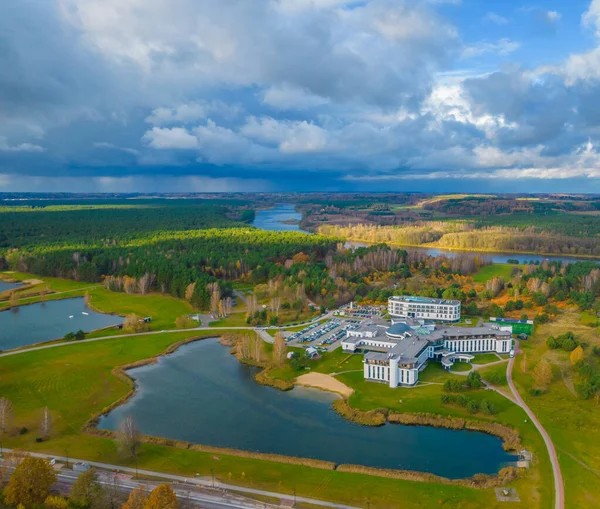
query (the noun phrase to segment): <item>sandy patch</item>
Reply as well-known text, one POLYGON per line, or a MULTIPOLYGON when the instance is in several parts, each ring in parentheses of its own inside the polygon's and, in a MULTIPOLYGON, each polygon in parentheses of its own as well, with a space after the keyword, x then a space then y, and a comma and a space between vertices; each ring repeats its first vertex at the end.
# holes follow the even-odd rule
POLYGON ((329 375, 315 372, 311 372, 300 376, 296 379, 295 384, 305 386, 317 388, 340 394, 347 399, 354 391, 353 389, 333 377, 329 375))
POLYGON ((43 284, 43 281, 39 279, 27 279, 22 282, 29 285, 34 285, 43 284))

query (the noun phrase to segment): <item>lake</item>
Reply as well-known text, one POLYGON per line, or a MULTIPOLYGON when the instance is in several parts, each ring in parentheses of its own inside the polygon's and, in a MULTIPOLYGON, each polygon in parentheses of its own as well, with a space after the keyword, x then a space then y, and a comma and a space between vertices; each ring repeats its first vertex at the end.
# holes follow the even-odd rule
POLYGON ((12 309, 0 312, 0 350, 7 350, 33 344, 61 338, 69 332, 75 332, 80 329, 87 332, 101 328, 122 323, 124 318, 114 315, 109 315, 95 312, 88 308, 82 297, 20 306, 12 309))
POLYGON ((296 231, 305 232, 300 227, 298 223, 302 218, 302 214, 294 210, 294 204, 277 204, 273 209, 256 210, 256 215, 252 225, 260 229, 276 231, 296 231))
MULTIPOLYGON (((256 369, 242 364, 214 339, 207 339, 183 346, 170 356, 162 357, 158 363, 130 370, 129 374, 136 379, 138 390, 134 397, 100 420, 99 428, 116 430, 126 415, 132 414, 142 433, 214 446, 347 463, 377 467, 431 472, 449 478, 468 477, 476 473, 492 474, 516 458, 503 451, 501 439, 481 433, 418 426, 388 425, 376 428, 361 426, 347 421, 331 410, 330 405, 337 396, 323 391, 299 387, 287 392, 257 384, 253 379, 256 369)), ((402 397, 402 390, 398 390, 398 397, 402 397)))
POLYGON ((11 290, 19 287, 23 284, 19 282, 15 283, 10 283, 0 280, 0 294, 8 290, 11 290))

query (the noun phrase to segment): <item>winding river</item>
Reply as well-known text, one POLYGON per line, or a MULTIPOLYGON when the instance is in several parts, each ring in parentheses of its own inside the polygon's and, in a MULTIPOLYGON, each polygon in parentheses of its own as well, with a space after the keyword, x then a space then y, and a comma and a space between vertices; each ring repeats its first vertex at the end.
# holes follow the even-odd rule
MULTIPOLYGON (((569 262, 586 261, 593 261, 600 262, 600 260, 582 257, 572 256, 528 254, 493 252, 461 251, 429 247, 406 247, 407 250, 421 251, 432 256, 444 255, 450 257, 465 254, 475 255, 486 258, 493 263, 508 263, 508 260, 518 260, 520 264, 526 264, 530 262, 555 261, 569 262)), ((270 209, 256 211, 256 217, 252 225, 260 229, 279 231, 303 231, 298 224, 302 218, 302 214, 296 211, 293 204, 287 203, 281 203, 270 209)), ((348 241, 345 245, 350 248, 354 249, 358 247, 369 247, 367 243, 355 241, 348 241)))
POLYGON ((170 356, 162 357, 158 363, 131 370, 130 375, 135 378, 138 390, 132 399, 101 419, 99 428, 115 430, 126 415, 132 414, 143 433, 213 446, 332 461, 339 464, 351 463, 375 467, 424 471, 451 478, 467 477, 477 473, 495 473, 515 458, 504 451, 500 439, 478 432, 449 430, 420 426, 387 425, 376 428, 362 426, 349 422, 331 410, 330 405, 336 396, 319 390, 299 387, 287 392, 257 384, 253 379, 256 369, 242 364, 214 339, 207 339, 183 346, 170 356))

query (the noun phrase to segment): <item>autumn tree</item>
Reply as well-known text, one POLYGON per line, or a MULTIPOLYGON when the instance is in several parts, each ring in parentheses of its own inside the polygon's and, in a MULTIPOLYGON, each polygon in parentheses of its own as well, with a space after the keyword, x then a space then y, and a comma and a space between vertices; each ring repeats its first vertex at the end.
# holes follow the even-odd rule
POLYGON ((10 294, 9 299, 9 305, 12 307, 18 306, 19 302, 19 299, 16 291, 12 291, 10 294))
POLYGON ((8 398, 2 397, 0 400, 0 431, 4 434, 10 427, 12 422, 13 416, 13 407, 12 403, 8 398))
POLYGON ((69 501, 65 498, 57 495, 49 495, 44 502, 44 507, 48 509, 70 509, 69 501))
POLYGON ((186 288, 185 292, 184 297, 186 301, 191 302, 194 295, 195 290, 196 286, 196 282, 191 282, 186 288))
POLYGON ((138 285, 140 292, 144 295, 150 292, 150 290, 156 278, 156 276, 147 272, 139 279, 138 285))
POLYGON ((187 315, 182 315, 176 319, 175 324, 177 329, 187 329, 194 328, 197 324, 197 323, 194 319, 187 315))
POLYGON ((40 424, 40 429, 42 438, 47 439, 50 435, 52 431, 52 416, 48 407, 45 407, 42 413, 42 416, 40 424))
POLYGON ((27 457, 27 453, 25 451, 18 449, 14 449, 8 452, 3 452, 2 463, 0 470, 0 487, 6 483, 10 479, 11 475, 14 470, 25 457, 27 457))
POLYGON ((87 507, 91 505, 93 501, 100 497, 101 489, 95 468, 92 467, 79 475, 72 487, 70 495, 70 500, 76 505, 80 507, 87 507))
POLYGON ((552 380, 552 372, 550 364, 544 359, 538 362, 533 371, 532 376, 536 386, 542 389, 547 389, 550 384, 552 380))
POLYGON ((273 353, 273 361, 276 366, 281 366, 285 360, 286 352, 286 347, 285 340, 281 331, 278 331, 275 336, 274 340, 273 353))
POLYGON ((579 362, 583 360, 584 352, 583 353, 583 348, 581 346, 577 346, 570 354, 570 361, 572 365, 575 365, 579 362))
POLYGON ((148 492, 145 486, 140 486, 131 492, 129 498, 121 508, 122 509, 144 509, 144 507, 148 498, 148 492))
POLYGON ((121 453, 129 456, 133 458, 137 456, 138 449, 140 445, 140 433, 137 425, 132 415, 127 415, 119 426, 117 433, 117 439, 121 453))
POLYGON ((125 320, 123 326, 124 330, 131 333, 135 333, 143 331, 145 327, 144 321, 138 316, 134 314, 130 314, 125 317, 125 320))
POLYGON ((54 470, 47 459, 27 456, 18 465, 15 469, 4 491, 5 499, 6 503, 17 506, 21 505, 27 508, 42 504, 49 494, 51 486, 56 482, 56 474, 54 470))
POLYGON ((179 509, 179 503, 175 494, 171 487, 166 484, 160 484, 150 493, 144 505, 144 509, 179 509))

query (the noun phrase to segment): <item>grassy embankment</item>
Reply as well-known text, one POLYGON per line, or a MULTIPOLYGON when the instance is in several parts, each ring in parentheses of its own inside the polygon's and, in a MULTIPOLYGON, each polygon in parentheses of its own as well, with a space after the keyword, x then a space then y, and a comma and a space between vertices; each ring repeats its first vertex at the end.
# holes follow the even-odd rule
MULTIPOLYGON (((4 447, 20 447, 30 450, 131 466, 132 462, 119 456, 115 442, 110 439, 82 434, 81 429, 91 416, 128 393, 132 385, 113 376, 112 371, 115 366, 128 364, 158 355, 170 345, 194 335, 190 333, 166 333, 164 334, 112 339, 96 343, 80 344, 75 343, 67 347, 27 352, 16 356, 0 357, 0 394, 12 400, 15 406, 14 430, 25 426, 30 430, 21 436, 13 430, 3 441, 4 447), (51 438, 41 443, 34 442, 39 433, 40 413, 46 405, 53 414, 54 425, 51 438)), ((138 458, 139 468, 175 473, 192 477, 196 472, 207 476, 212 468, 218 478, 230 483, 289 493, 295 488, 298 495, 334 500, 360 506, 365 504, 368 495, 372 507, 396 507, 399 499, 405 500, 404 507, 499 507, 492 490, 476 490, 463 487, 397 480, 380 477, 326 470, 241 457, 144 444, 138 458)))
POLYGON ((484 266, 479 269, 478 272, 473 275, 472 278, 475 283, 485 283, 490 280, 494 277, 503 277, 505 281, 511 281, 511 274, 513 269, 518 267, 518 265, 507 264, 497 263, 492 264, 484 266))
POLYGON ((574 389, 576 377, 567 352, 549 349, 544 342, 549 335, 556 336, 571 330, 584 344, 585 357, 591 356, 592 345, 600 345, 600 339, 596 330, 581 324, 579 312, 570 310, 559 317, 555 322, 538 327, 535 335, 519 344, 525 353, 515 363, 514 375, 515 383, 524 399, 542 423, 550 435, 557 449, 565 486, 566 507, 578 509, 600 506, 600 442, 597 437, 600 430, 600 407, 593 399, 585 400, 578 398, 574 389), (553 380, 547 392, 539 396, 531 396, 529 391, 533 386, 532 371, 541 358, 546 358, 553 366, 553 380), (522 357, 526 357, 526 362, 522 362, 522 357))

